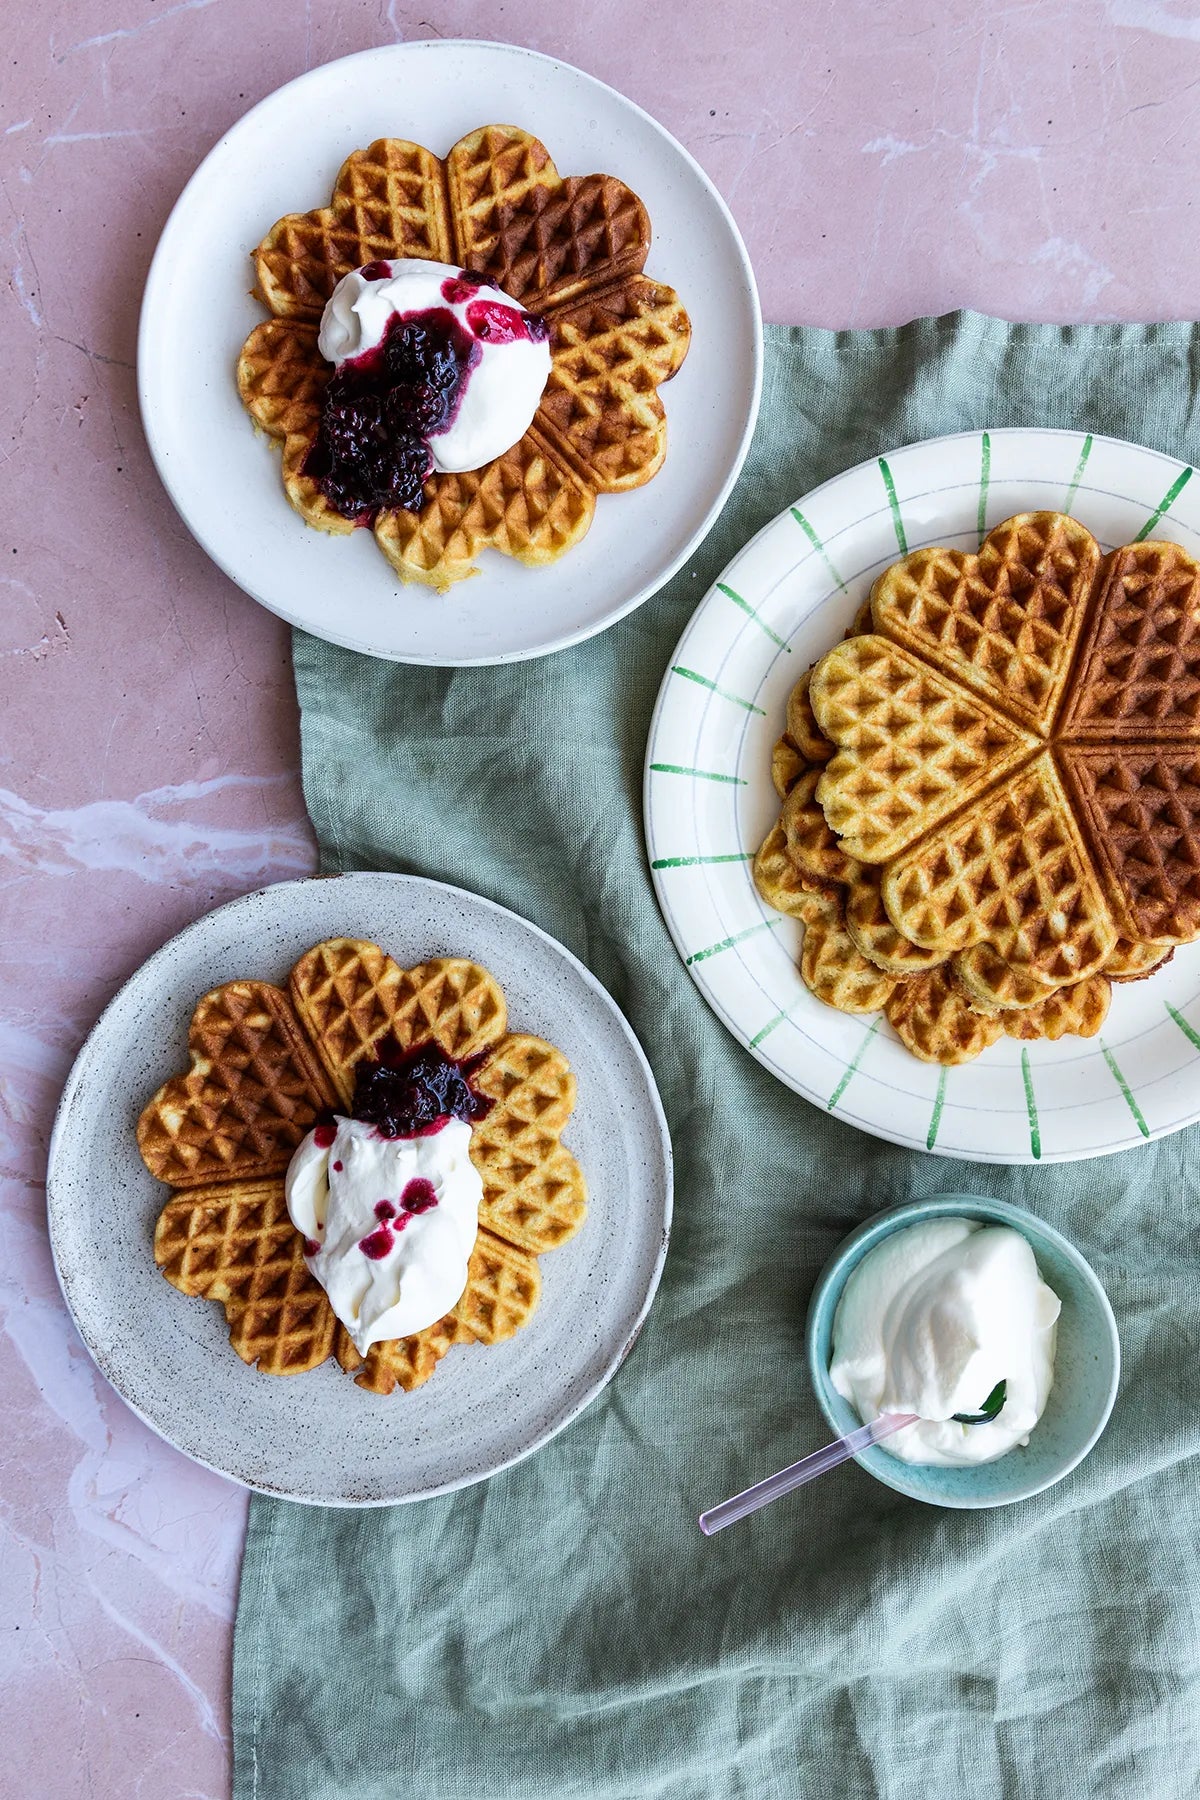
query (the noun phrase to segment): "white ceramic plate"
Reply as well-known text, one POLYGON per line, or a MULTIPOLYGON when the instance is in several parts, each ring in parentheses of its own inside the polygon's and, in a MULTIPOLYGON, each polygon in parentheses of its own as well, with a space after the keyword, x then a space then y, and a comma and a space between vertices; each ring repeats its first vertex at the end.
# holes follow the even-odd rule
POLYGON ((278 615, 325 639, 369 653, 407 662, 459 665, 513 660, 564 647, 606 628, 646 599, 680 566, 716 517, 743 462, 758 407, 763 335, 756 288, 744 246, 724 201, 695 161, 658 123, 612 89, 571 66, 511 45, 450 40, 388 46, 348 57, 301 76, 258 104, 216 145, 189 182, 167 222, 148 276, 140 323, 138 377, 143 423, 158 471, 183 520, 208 553, 238 585, 278 615), (655 235, 646 273, 675 287, 690 313, 694 335, 684 367, 662 390, 670 430, 668 459, 653 481, 631 494, 600 497, 588 537, 555 565, 530 570, 491 550, 480 559, 481 574, 442 596, 400 583, 367 530, 336 539, 306 526, 284 498, 277 448, 253 428, 235 389, 237 350, 265 310, 248 294, 253 278, 249 254, 280 215, 325 204, 345 155, 383 135, 408 137, 443 155, 467 131, 488 122, 517 123, 543 139, 562 174, 607 172, 624 179, 645 201, 655 235))
POLYGON ((536 1449, 572 1420, 606 1384, 632 1346, 658 1284, 666 1249, 672 1201, 670 1141, 653 1077, 632 1031, 600 985, 562 946, 509 911, 462 890, 413 877, 366 872, 279 884, 235 901, 196 921, 149 959, 113 1000, 80 1052, 64 1092, 49 1153, 48 1196, 50 1231, 60 1282, 80 1333, 103 1373, 148 1424, 184 1453, 247 1486, 313 1503, 363 1505, 423 1498, 481 1480, 536 1449), (168 1192, 143 1167, 133 1132, 138 1113, 156 1086, 186 1065, 186 1029, 196 998, 220 982, 250 973, 278 981, 310 944, 337 933, 378 940, 406 967, 437 954, 467 954, 490 968, 505 990, 512 1028, 546 1036, 566 1053, 578 1077, 578 1105, 564 1137, 584 1168, 590 1191, 588 1219, 573 1240, 541 1258, 543 1297, 531 1321, 507 1344, 452 1349, 430 1382, 410 1395, 368 1396, 331 1363, 299 1377, 271 1379, 242 1364, 229 1345, 222 1307, 177 1293, 160 1275, 151 1255, 154 1223, 168 1192))
POLYGON ((1020 510, 1071 510, 1107 548, 1150 534, 1172 537, 1200 558, 1200 484, 1190 468, 1166 456, 1116 440, 1064 431, 996 429, 926 441, 858 466, 815 490, 763 529, 732 562, 693 615, 660 691, 648 747, 645 798, 648 845, 660 904, 678 949, 706 999, 737 1038, 775 1075, 806 1098, 880 1138, 942 1155, 997 1162, 1072 1159, 1128 1149, 1200 1119, 1200 946, 1188 946, 1149 981, 1117 986, 1101 1037, 1029 1044, 1003 1039, 974 1062, 943 1071, 911 1057, 882 1018, 842 1015, 813 999, 795 969, 802 928, 760 902, 750 876, 750 859, 779 811, 768 765, 792 684, 844 631, 881 569, 903 553, 935 542, 974 550, 983 531, 1020 510))

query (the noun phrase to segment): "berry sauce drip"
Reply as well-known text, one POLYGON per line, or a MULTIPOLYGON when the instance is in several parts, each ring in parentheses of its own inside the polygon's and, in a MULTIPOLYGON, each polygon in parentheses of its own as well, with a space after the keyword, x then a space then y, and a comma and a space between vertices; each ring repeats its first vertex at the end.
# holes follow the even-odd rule
POLYGON ((335 1124, 327 1123, 317 1124, 313 1131, 313 1140, 316 1147, 323 1149, 331 1148, 335 1140, 337 1128, 335 1124))
POLYGON ((371 524, 380 508, 401 508, 418 513, 425 504, 424 484, 433 466, 427 439, 446 430, 457 412, 466 376, 482 354, 480 344, 463 329, 449 310, 442 307, 391 316, 380 345, 340 365, 325 388, 316 438, 302 467, 337 512, 357 523, 371 524))
POLYGON ((399 1199, 400 1212, 385 1198, 377 1202, 374 1209, 379 1226, 359 1243, 360 1250, 371 1260, 381 1260, 389 1253, 393 1240, 391 1233, 398 1234, 405 1229, 411 1218, 425 1213, 438 1205, 438 1197, 432 1182, 423 1177, 414 1177, 408 1181, 399 1199))
POLYGON ((441 292, 448 305, 462 304, 470 299, 484 283, 484 278, 464 269, 455 276, 449 276, 441 283, 441 292))
POLYGON ((494 344, 508 344, 520 341, 545 342, 549 335, 549 327, 546 321, 538 315, 521 311, 514 307, 496 301, 476 300, 467 306, 467 320, 476 337, 494 344))
POLYGON ((432 1040, 407 1053, 393 1040, 384 1042, 378 1061, 358 1064, 352 1116, 375 1127, 381 1137, 390 1138, 432 1135, 453 1118, 472 1124, 489 1114, 494 1101, 471 1088, 470 1079, 482 1060, 482 1056, 458 1062, 448 1056, 432 1040))

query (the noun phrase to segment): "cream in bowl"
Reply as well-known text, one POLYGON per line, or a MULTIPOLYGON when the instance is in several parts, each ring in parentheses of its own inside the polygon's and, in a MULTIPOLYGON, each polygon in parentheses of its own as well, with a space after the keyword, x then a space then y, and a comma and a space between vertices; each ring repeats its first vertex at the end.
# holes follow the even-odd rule
POLYGON ((847 1278, 834 1318, 830 1380, 866 1424, 887 1413, 916 1414, 917 1422, 891 1435, 880 1448, 907 1463, 952 1466, 988 1463, 1027 1443, 1046 1407, 1053 1382, 1060 1299, 1042 1278, 1030 1243, 1013 1227, 962 1217, 931 1218, 893 1232, 870 1249, 847 1278))

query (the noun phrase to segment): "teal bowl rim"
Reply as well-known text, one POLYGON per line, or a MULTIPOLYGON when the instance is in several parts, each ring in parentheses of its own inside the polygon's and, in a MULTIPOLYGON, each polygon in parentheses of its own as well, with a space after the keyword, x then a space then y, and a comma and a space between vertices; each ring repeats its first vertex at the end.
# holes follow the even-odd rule
POLYGON ((1121 1369, 1120 1338, 1113 1309, 1100 1279, 1077 1247, 1037 1215, 1003 1201, 968 1193, 941 1193, 921 1200, 903 1202, 874 1214, 840 1243, 819 1275, 810 1298, 805 1329, 807 1360, 814 1393, 825 1419, 839 1437, 846 1429, 845 1421, 837 1417, 827 1400, 828 1372, 816 1351, 816 1321, 826 1294, 836 1285, 840 1287, 868 1248, 909 1221, 945 1215, 984 1218, 1010 1225, 1031 1239, 1036 1253, 1038 1236, 1048 1240, 1077 1271, 1098 1300, 1100 1313, 1107 1325, 1112 1355, 1112 1374, 1099 1420, 1082 1446, 1053 1473, 1006 1495, 938 1497, 916 1491, 906 1473, 908 1466, 876 1446, 857 1454, 853 1459, 879 1482, 923 1504, 952 1509, 980 1509, 1011 1504, 1047 1490, 1078 1466, 1095 1445, 1107 1425, 1117 1395, 1121 1369))

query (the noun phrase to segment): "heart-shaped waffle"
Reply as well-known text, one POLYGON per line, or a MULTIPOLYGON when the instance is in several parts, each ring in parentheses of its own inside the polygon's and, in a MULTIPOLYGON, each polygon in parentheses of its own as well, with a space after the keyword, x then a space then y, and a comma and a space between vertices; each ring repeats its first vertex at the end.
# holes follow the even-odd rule
POLYGON ((986 946, 1007 969, 987 979, 998 1006, 1012 1005, 1008 994, 1047 991, 1103 971, 1121 939, 1150 967, 1149 945, 1167 946, 1200 936, 1200 569, 1176 544, 1147 542, 1124 546, 1105 557, 1083 527, 1063 514, 1032 513, 1009 519, 989 533, 976 558, 940 548, 917 551, 881 575, 872 594, 872 633, 838 644, 814 669, 810 694, 817 724, 837 747, 817 786, 817 798, 844 851, 883 868, 882 897, 889 919, 904 937, 932 951, 959 952, 986 946))
POLYGON ((285 1170, 294 1150, 322 1112, 333 1104, 333 1092, 282 991, 266 983, 246 980, 229 983, 203 996, 194 1009, 188 1037, 190 1069, 162 1085, 144 1109, 137 1124, 138 1147, 152 1175, 178 1189, 216 1182, 267 1176, 285 1170))
POLYGON ((641 275, 650 245, 650 224, 639 197, 611 175, 561 178, 543 144, 516 126, 483 126, 456 143, 444 163, 419 145, 383 138, 346 159, 328 206, 280 219, 254 253, 259 292, 274 317, 252 331, 239 356, 237 378, 242 400, 256 422, 282 443, 284 491, 308 524, 345 534, 355 523, 336 512, 304 469, 317 433, 321 395, 332 373, 316 345, 322 307, 343 275, 374 260, 419 257, 467 268, 546 317, 550 327, 551 374, 530 431, 506 453, 477 471, 429 478, 422 511, 382 510, 374 521, 376 541, 401 578, 441 588, 476 572, 475 556, 489 546, 532 566, 552 562, 581 539, 590 526, 597 494, 622 492, 651 480, 666 455, 666 418, 656 389, 677 371, 687 351, 691 325, 674 291, 641 275))
POLYGON ((540 1038, 507 1032, 503 992, 488 971, 466 959, 441 958, 404 970, 373 943, 341 938, 315 945, 292 969, 288 995, 262 982, 235 982, 204 997, 196 1009, 190 1042, 193 1068, 160 1088, 139 1121, 138 1143, 153 1174, 189 1189, 170 1198, 159 1218, 155 1257, 173 1286, 223 1303, 235 1351, 264 1372, 294 1375, 334 1355, 371 1392, 420 1386, 453 1343, 494 1343, 510 1336, 532 1316, 541 1288, 536 1256, 565 1242, 584 1222, 586 1180, 560 1137, 575 1104, 575 1078, 561 1052, 540 1038), (352 1104, 356 1071, 387 1043, 408 1050, 432 1039, 454 1060, 473 1062, 472 1085, 494 1103, 472 1130, 470 1154, 483 1179, 480 1226, 463 1295, 446 1317, 409 1338, 373 1346, 360 1358, 305 1264, 303 1241, 290 1222, 279 1173, 319 1112, 352 1104))

